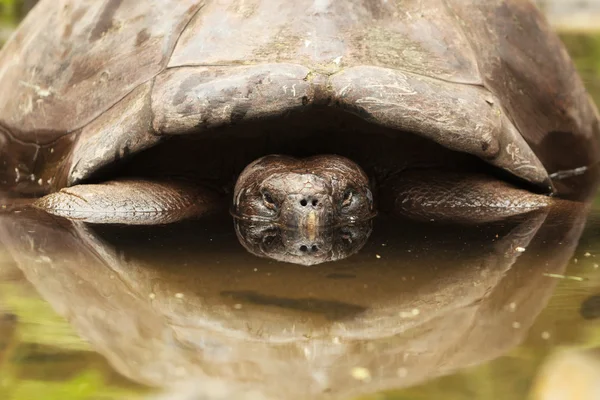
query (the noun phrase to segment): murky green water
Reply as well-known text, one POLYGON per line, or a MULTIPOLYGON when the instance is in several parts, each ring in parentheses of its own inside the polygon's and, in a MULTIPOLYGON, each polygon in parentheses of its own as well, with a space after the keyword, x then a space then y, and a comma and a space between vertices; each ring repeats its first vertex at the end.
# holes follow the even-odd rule
MULTIPOLYGON (((197 394, 207 392, 215 399, 333 399, 509 399, 534 398, 534 392, 553 390, 571 373, 584 380, 580 387, 600 374, 600 196, 595 201, 576 207, 535 214, 484 226, 457 227, 382 218, 376 220, 372 236, 360 253, 342 262, 307 267, 284 264, 253 257, 238 243, 229 215, 167 227, 94 227, 60 220, 3 202, 0 211, 0 399, 139 399, 165 392, 168 398, 206 398, 197 394)), ((592 95, 600 104, 600 34, 571 32, 563 36, 592 95)), ((13 17, 5 12, 0 19, 10 26, 13 17)))
POLYGON ((573 205, 486 225, 460 227, 385 218, 376 219, 372 236, 359 254, 339 262, 310 267, 279 263, 251 256, 238 242, 229 215, 164 227, 125 227, 93 226, 58 219, 33 210, 18 208, 0 213, 0 239, 3 245, 0 275, 1 332, 1 398, 20 399, 140 398, 159 389, 196 393, 208 389, 217 398, 287 399, 350 398, 384 391, 375 398, 403 399, 428 398, 487 399, 526 398, 542 365, 555 352, 566 349, 590 349, 600 346, 600 206, 592 204, 573 205))

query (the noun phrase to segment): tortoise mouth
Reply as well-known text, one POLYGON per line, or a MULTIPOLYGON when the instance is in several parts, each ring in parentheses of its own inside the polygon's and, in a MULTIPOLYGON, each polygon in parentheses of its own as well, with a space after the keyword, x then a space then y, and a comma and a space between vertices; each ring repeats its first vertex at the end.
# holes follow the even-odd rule
POLYGON ((369 122, 359 116, 331 107, 314 106, 301 111, 295 111, 279 116, 209 129, 200 129, 166 137, 153 146, 100 169, 78 183, 94 183, 121 177, 163 178, 168 177, 189 179, 207 184, 224 193, 230 193, 239 174, 248 164, 256 159, 269 154, 283 154, 295 157, 307 157, 322 154, 337 154, 351 159, 363 168, 369 177, 373 187, 384 184, 387 178, 406 169, 426 168, 434 170, 439 168, 468 172, 486 173, 531 191, 541 192, 540 187, 512 175, 472 155, 448 149, 430 139, 424 138, 413 132, 398 130, 369 122))

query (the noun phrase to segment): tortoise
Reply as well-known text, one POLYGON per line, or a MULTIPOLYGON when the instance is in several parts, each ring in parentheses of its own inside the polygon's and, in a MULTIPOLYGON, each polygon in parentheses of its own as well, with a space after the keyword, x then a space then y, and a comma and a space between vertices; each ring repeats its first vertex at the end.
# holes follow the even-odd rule
POLYGON ((413 211, 424 217, 448 218, 513 214, 550 205, 549 195, 562 194, 561 184, 550 178, 581 171, 599 161, 599 115, 561 42, 534 4, 518 0, 381 0, 313 1, 87 0, 41 1, 31 11, 0 53, 0 145, 3 185, 20 193, 44 197, 35 204, 51 212, 93 222, 140 224, 164 223, 200 215, 225 205, 239 218, 303 228, 311 236, 319 228, 366 220, 380 210, 401 214, 413 211))

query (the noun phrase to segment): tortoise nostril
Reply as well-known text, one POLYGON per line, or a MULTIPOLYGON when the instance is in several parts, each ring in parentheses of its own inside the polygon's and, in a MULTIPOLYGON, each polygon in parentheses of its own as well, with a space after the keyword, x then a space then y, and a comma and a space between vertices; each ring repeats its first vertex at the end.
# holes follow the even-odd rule
POLYGON ((302 199, 300 202, 300 203, 302 206, 306 206, 308 204, 306 199, 302 199))
POLYGON ((304 253, 309 252, 316 253, 319 249, 320 248, 316 245, 301 245, 299 248, 300 251, 304 253))
POLYGON ((312 200, 312 206, 315 207, 317 206, 319 202, 317 201, 319 200, 316 199, 312 200))

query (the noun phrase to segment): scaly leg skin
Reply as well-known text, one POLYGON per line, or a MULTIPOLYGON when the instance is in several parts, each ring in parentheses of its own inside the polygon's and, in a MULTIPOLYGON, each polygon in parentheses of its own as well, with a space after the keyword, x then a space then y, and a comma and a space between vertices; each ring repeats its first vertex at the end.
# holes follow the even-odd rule
POLYGON ((139 179, 124 179, 95 184, 85 184, 66 188, 37 200, 34 206, 55 215, 90 223, 104 224, 151 225, 166 224, 202 216, 217 210, 223 202, 219 198, 215 192, 201 185, 184 182, 172 181, 150 181, 139 179))
POLYGON ((383 185, 381 192, 380 205, 383 210, 401 216, 418 220, 451 222, 456 223, 473 224, 490 222, 546 208, 556 201, 548 196, 532 193, 514 186, 508 183, 483 174, 470 174, 454 172, 415 170, 401 173, 383 185))

